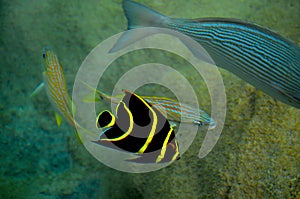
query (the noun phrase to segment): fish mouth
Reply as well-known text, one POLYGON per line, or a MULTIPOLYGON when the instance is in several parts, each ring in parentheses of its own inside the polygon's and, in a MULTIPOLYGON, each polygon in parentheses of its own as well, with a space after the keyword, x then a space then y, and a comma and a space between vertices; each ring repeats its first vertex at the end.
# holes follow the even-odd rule
POLYGON ((203 121, 197 120, 192 123, 195 125, 200 126, 204 126, 208 125, 208 130, 210 130, 214 129, 217 125, 215 121, 211 118, 209 120, 203 121))

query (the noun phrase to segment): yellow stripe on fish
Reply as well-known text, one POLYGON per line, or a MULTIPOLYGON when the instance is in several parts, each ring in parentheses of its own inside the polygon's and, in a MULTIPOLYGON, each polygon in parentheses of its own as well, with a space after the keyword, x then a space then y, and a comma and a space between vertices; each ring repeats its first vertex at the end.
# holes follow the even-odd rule
MULTIPOLYGON (((152 119, 151 130, 144 145, 143 146, 138 152, 139 153, 143 153, 145 151, 152 140, 154 136, 154 132, 155 133, 158 121, 156 120, 158 120, 157 115, 151 106, 147 103, 140 97, 137 95, 134 96, 136 97, 144 103, 147 107, 151 113, 152 115, 152 119)), ((126 94, 128 92, 127 90, 126 94)))
POLYGON ((98 116, 96 120, 96 126, 98 128, 107 128, 113 126, 115 123, 115 116, 109 112, 105 110, 106 111, 101 112, 98 116), (98 123, 97 121, 101 121, 101 123, 98 123), (104 118, 99 118, 101 116, 104 118), (105 115, 106 114, 108 115, 105 115))
POLYGON ((113 121, 115 117, 108 111, 101 112, 97 118, 96 124, 98 128, 102 128, 103 131, 100 135, 98 140, 94 142, 100 145, 112 148, 118 150, 133 153, 140 157, 128 161, 139 163, 157 163, 170 162, 180 158, 178 146, 174 131, 168 121, 158 109, 139 96, 124 89, 125 95, 121 100, 116 110, 116 119, 113 121), (108 128, 108 124, 114 124, 108 128))
MULTIPOLYGON (((128 115, 129 119, 129 124, 128 128, 122 135, 118 137, 112 138, 100 139, 103 141, 117 141, 121 140, 125 138, 132 132, 134 123, 132 114, 131 113, 129 109, 124 103, 125 102, 120 102, 118 106, 117 107, 117 111, 118 113, 120 108, 121 109, 125 110, 128 115)), ((105 121, 107 117, 106 117, 107 115, 103 114, 106 112, 102 112, 98 117, 97 121, 101 122, 104 118, 105 121)), ((115 117, 111 117, 112 119, 109 125, 105 126, 105 128, 107 128, 113 126, 115 123, 115 117)), ((111 114, 110 112, 106 111, 107 112, 110 114, 111 114)))

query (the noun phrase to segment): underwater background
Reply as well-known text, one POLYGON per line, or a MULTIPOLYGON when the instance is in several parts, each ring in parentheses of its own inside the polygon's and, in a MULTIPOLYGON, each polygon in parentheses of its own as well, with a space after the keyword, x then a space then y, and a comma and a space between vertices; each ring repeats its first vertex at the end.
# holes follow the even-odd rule
MULTIPOLYGON (((219 141, 209 155, 202 159, 198 158, 197 154, 203 140, 205 131, 199 130, 194 142, 180 160, 161 170, 143 174, 131 174, 114 170, 97 161, 77 140, 74 134, 74 129, 65 122, 61 127, 56 126, 54 111, 44 91, 30 99, 30 94, 42 80, 41 48, 48 45, 54 49, 63 66, 70 94, 76 73, 82 62, 91 50, 102 41, 126 29, 127 22, 122 11, 121 0, 73 1, 45 0, 37 1, 27 0, 0 1, 0 65, 1 69, 0 120, 0 198, 31 198, 48 199, 71 198, 300 198, 300 110, 282 103, 268 96, 227 71, 220 69, 226 89, 227 101, 227 115, 225 125, 219 141)), ((181 18, 222 17, 236 18, 252 22, 267 27, 300 44, 300 0, 280 0, 276 1, 264 0, 195 0, 191 1, 139 0, 138 2, 146 5, 166 15, 181 18)), ((106 81, 99 87, 108 93, 122 72, 126 71, 126 65, 134 65, 144 63, 157 62, 172 66, 186 75, 193 84, 200 99, 200 107, 209 112, 210 100, 204 82, 193 78, 192 71, 182 66, 185 62, 181 60, 175 61, 171 56, 145 51, 132 57, 127 57, 112 64, 112 69, 106 73, 106 81)), ((164 91, 156 91, 145 87, 145 93, 156 92, 155 95, 162 95, 164 91)))

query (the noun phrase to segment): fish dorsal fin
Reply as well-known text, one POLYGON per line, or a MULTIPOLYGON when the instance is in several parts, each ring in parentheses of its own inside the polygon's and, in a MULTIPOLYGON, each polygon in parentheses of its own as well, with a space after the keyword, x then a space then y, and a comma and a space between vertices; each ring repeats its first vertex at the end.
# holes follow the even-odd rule
POLYGON ((157 32, 157 30, 152 30, 155 32, 151 32, 150 30, 145 31, 141 30, 142 31, 134 30, 130 31, 130 29, 140 28, 147 27, 164 27, 164 22, 169 18, 150 8, 145 6, 138 3, 127 0, 123 1, 123 9, 128 22, 128 27, 127 27, 129 31, 124 32, 109 52, 109 53, 113 53, 118 51, 132 44, 157 32))

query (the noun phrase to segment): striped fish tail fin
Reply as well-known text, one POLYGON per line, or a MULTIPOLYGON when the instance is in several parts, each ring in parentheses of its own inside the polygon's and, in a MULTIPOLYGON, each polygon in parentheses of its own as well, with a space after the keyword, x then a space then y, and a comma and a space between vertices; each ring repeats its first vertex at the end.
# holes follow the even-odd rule
POLYGON ((125 15, 128 21, 128 29, 138 28, 145 27, 163 27, 163 22, 167 19, 169 18, 152 9, 143 5, 128 0, 124 0, 123 3, 123 9, 125 13, 125 15))
MULTIPOLYGON (((124 0, 123 3, 123 9, 128 22, 127 28, 129 30, 137 28, 150 27, 162 27, 160 28, 166 27, 167 21, 169 21, 169 18, 150 8, 140 4, 128 0, 124 0)), ((130 31, 124 32, 117 42, 109 52, 109 53, 113 53, 118 51, 128 46, 133 43, 150 35, 153 34, 151 31, 144 31, 140 30, 142 31, 130 31)))

